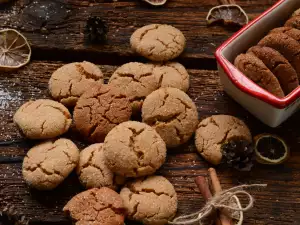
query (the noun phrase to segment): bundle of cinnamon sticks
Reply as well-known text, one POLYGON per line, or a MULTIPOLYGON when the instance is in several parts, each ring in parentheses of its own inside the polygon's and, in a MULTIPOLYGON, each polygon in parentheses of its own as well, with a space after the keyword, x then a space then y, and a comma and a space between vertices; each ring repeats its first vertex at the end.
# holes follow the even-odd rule
MULTIPOLYGON (((213 194, 215 195, 221 192, 222 190, 216 171, 214 168, 209 168, 208 172, 210 181, 209 183, 206 176, 199 176, 195 178, 195 182, 199 189, 202 195, 206 202, 210 200, 212 198, 213 194)), ((214 215, 215 219, 215 224, 218 225, 233 225, 233 222, 231 218, 222 210, 218 211, 216 211, 214 215)))

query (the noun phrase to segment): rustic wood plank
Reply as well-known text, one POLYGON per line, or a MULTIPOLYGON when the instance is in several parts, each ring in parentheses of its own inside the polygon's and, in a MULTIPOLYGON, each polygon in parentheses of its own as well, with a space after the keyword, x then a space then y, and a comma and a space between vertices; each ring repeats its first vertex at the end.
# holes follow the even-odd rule
MULTIPOLYGON (((239 173, 224 169, 219 168, 220 179, 224 188, 228 188, 241 183, 268 183, 268 188, 261 190, 252 191, 256 200, 254 209, 246 214, 246 219, 244 224, 264 224, 281 225, 299 224, 300 220, 299 209, 300 211, 300 197, 299 183, 300 173, 297 163, 300 158, 300 154, 296 153, 292 160, 283 165, 274 167, 258 165, 250 174, 239 173)), ((50 192, 42 192, 28 189, 22 178, 21 171, 21 164, 10 164, 8 165, 0 164, 0 170, 2 171, 0 175, 0 205, 2 208, 7 205, 14 206, 16 217, 23 215, 34 224, 42 224, 47 223, 55 225, 58 224, 71 224, 67 218, 63 215, 62 210, 65 203, 73 196, 77 193, 83 190, 79 183, 75 174, 73 174, 69 177, 56 189, 50 192)), ((166 177, 173 183, 178 194, 179 204, 179 209, 178 214, 184 214, 195 211, 203 206, 203 200, 193 181, 196 175, 206 175, 207 165, 198 154, 194 153, 169 155, 167 161, 164 165, 157 173, 166 177)), ((126 224, 132 225, 135 223, 127 223, 126 224)))
MULTIPOLYGON (((207 27, 205 18, 210 8, 218 4, 218 0, 197 0, 193 1, 177 0, 170 0, 164 7, 150 7, 141 1, 84 1, 72 0, 66 1, 58 0, 54 1, 46 0, 35 1, 25 0, 19 0, 7 5, 0 8, 0 28, 9 27, 18 29, 28 38, 33 48, 33 59, 62 60, 76 61, 84 59, 93 61, 102 64, 111 64, 115 65, 134 60, 144 60, 140 57, 138 57, 130 50, 129 41, 130 36, 135 29, 150 23, 164 23, 176 26, 183 32, 187 39, 187 45, 186 50, 182 56, 180 56, 179 61, 184 63, 187 67, 205 69, 215 69, 216 65, 213 54, 218 46, 237 30, 225 28, 219 26, 207 27), (86 20, 90 15, 99 16, 107 22, 109 30, 107 43, 99 45, 91 45, 86 42, 84 31, 86 20), (49 5, 49 1, 53 6, 54 10, 47 14, 43 9, 37 9, 41 4, 49 5), (40 5, 35 3, 40 1, 40 5), (199 61, 200 57, 203 61, 199 61)), ((275 0, 240 0, 235 2, 244 8, 251 18, 254 18, 277 1, 275 0)))

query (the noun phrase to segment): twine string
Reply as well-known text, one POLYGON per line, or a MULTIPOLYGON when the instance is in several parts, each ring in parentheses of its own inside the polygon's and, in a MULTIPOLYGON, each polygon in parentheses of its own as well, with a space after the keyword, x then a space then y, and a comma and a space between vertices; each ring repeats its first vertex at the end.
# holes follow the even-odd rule
POLYGON ((180 216, 176 218, 172 221, 169 221, 168 224, 177 225, 190 225, 198 222, 200 225, 202 220, 210 215, 214 210, 219 209, 225 209, 234 211, 239 212, 247 212, 253 207, 254 201, 253 197, 246 191, 244 189, 264 187, 268 186, 265 184, 252 184, 250 185, 242 185, 228 189, 219 193, 212 197, 200 211, 188 215, 180 216), (241 206, 234 207, 230 205, 230 200, 235 196, 246 196, 248 200, 248 202, 246 206, 245 207, 241 206))

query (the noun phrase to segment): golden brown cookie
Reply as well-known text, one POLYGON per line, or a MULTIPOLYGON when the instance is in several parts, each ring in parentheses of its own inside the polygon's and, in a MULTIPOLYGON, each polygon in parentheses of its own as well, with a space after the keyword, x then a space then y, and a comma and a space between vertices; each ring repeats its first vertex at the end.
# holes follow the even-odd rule
POLYGON ((124 205, 122 199, 119 194, 108 188, 104 187, 100 189, 95 188, 82 192, 73 197, 65 206, 62 210, 66 213, 74 220, 76 225, 124 225, 125 213, 124 205))
POLYGON ((157 78, 153 75, 154 65, 152 64, 145 64, 136 62, 132 62, 123 65, 116 70, 109 80, 109 84, 116 86, 120 91, 124 95, 129 99, 132 105, 132 109, 134 114, 139 113, 143 102, 145 97, 158 88, 158 83, 157 78))
POLYGON ((167 147, 175 147, 180 145, 188 141, 194 132, 197 126, 198 122, 198 114, 196 106, 186 93, 178 89, 174 88, 162 88, 155 91, 148 95, 144 102, 142 109, 142 117, 143 121, 154 128, 166 143, 167 147))
POLYGON ((292 27, 298 29, 300 29, 300 16, 295 15, 295 16, 292 17, 288 20, 286 22, 284 26, 287 27, 292 27))
POLYGON ((117 88, 110 85, 100 85, 94 87, 83 94, 79 99, 74 110, 74 121, 76 128, 84 138, 93 143, 98 142, 98 143, 103 142, 105 137, 110 130, 120 123, 124 122, 129 120, 131 116, 131 106, 129 101, 125 96, 121 94, 117 88))
POLYGON ((244 139, 248 141, 252 142, 252 137, 249 129, 244 122, 232 116, 226 115, 215 115, 205 119, 200 122, 196 131, 195 138, 195 142, 198 152, 202 155, 204 159, 213 164, 216 165, 220 164, 222 159, 221 145, 229 140, 233 138, 237 138, 244 139))
POLYGON ((46 99, 39 99, 39 100, 27 102, 20 107, 15 114, 13 120, 18 126, 22 132, 27 138, 34 139, 44 139, 53 138, 61 135, 68 131, 72 121, 70 112, 68 110, 65 106, 58 102, 46 99))
POLYGON ((258 85, 260 86, 274 95, 281 98, 284 97, 284 93, 277 78, 275 76, 260 59, 253 55, 254 54, 241 54, 235 59, 234 64, 241 72, 258 85))
POLYGON ((34 188, 41 190, 51 190, 57 187, 72 171, 77 165, 79 158, 79 151, 75 144, 70 140, 61 138, 54 141, 47 141, 43 143, 37 145, 30 149, 24 159, 23 164, 22 170, 23 176, 28 185, 34 188))
POLYGON ((120 194, 124 202, 125 207, 127 210, 127 215, 128 219, 132 220, 139 221, 146 225, 162 225, 166 224, 175 216, 177 209, 177 195, 175 190, 172 184, 165 178, 161 176, 150 176, 150 177, 138 179, 137 180, 127 184, 121 191, 120 194))
POLYGON ((106 137, 103 145, 106 163, 109 169, 115 173, 125 177, 138 177, 153 174, 164 163, 166 156, 166 147, 164 142, 154 129, 143 123, 133 121, 129 121, 121 124, 112 129, 106 137))
POLYGON ((296 16, 300 16, 300 8, 296 10, 292 15, 292 17, 296 16))
POLYGON ((49 89, 51 94, 54 99, 69 107, 74 107, 79 97, 87 90, 88 90, 95 85, 103 83, 103 75, 100 69, 95 65, 89 62, 84 61, 82 62, 78 62, 67 64, 57 69, 52 75, 49 81, 49 89))
POLYGON ((158 81, 158 88, 162 88, 171 87, 179 89, 185 92, 187 92, 187 91, 189 87, 189 75, 187 71, 184 66, 179 63, 175 62, 171 62, 160 65, 156 65, 153 72, 155 76, 158 81))
POLYGON ((79 177, 80 182, 87 188, 99 188, 104 187, 115 188, 114 179, 114 175, 112 171, 106 166, 104 157, 103 146, 102 142, 100 143, 91 145, 84 149, 80 152, 80 156, 79 163, 77 167, 77 173, 79 177))
POLYGON ((262 39, 257 45, 269 47, 274 49, 281 53, 290 63, 294 68, 296 71, 298 75, 299 78, 300 76, 300 45, 297 41, 286 34, 282 33, 271 33, 262 39))
POLYGON ((181 31, 172 26, 168 25, 158 24, 151 24, 138 29, 132 34, 130 41, 132 49, 141 55, 153 61, 168 61, 177 57, 182 53, 185 47, 185 43, 186 41, 184 36, 181 31))
POLYGON ((299 83, 297 74, 293 67, 290 64, 279 52, 273 49, 268 47, 258 46, 254 46, 248 50, 248 53, 252 53, 253 54, 263 62, 268 68, 276 77, 280 83, 281 86, 285 94, 287 95, 292 91, 299 86, 299 83))

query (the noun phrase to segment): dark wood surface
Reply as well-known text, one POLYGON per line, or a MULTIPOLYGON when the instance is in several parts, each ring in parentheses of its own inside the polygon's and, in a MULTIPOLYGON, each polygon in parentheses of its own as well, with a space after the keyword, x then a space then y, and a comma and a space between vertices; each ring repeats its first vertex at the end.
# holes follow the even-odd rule
MULTIPOLYGON (((206 14, 211 7, 218 4, 218 0, 170 0, 165 6, 157 8, 150 7, 139 1, 86 1, 76 0, 59 2, 55 1, 34 1, 19 0, 0 6, 0 28, 10 27, 19 29, 28 38, 33 48, 33 59, 29 65, 17 71, 0 73, 0 150, 0 211, 5 211, 0 218, 0 224, 7 224, 7 215, 18 220, 23 216, 32 224, 55 225, 71 224, 70 220, 63 215, 62 208, 71 197, 83 190, 79 183, 75 174, 71 174, 56 190, 48 192, 41 192, 29 189, 22 178, 21 169, 23 157, 34 142, 24 141, 12 121, 12 117, 15 111, 21 104, 30 99, 48 98, 47 82, 52 72, 66 62, 88 60, 98 64, 108 78, 118 65, 135 60, 146 61, 130 52, 129 37, 136 28, 146 24, 162 22, 174 25, 183 31, 187 39, 187 50, 178 60, 188 68, 191 76, 191 87, 188 93, 197 105, 201 119, 214 114, 230 114, 243 119, 249 126, 254 135, 266 132, 274 133, 283 137, 291 147, 291 157, 284 165, 274 166, 265 166, 257 164, 250 173, 241 173, 219 166, 217 170, 223 187, 227 188, 244 183, 268 183, 267 189, 253 191, 256 200, 254 208, 246 214, 245 225, 256 224, 281 225, 300 224, 300 143, 300 113, 297 113, 275 130, 265 126, 225 94, 220 83, 213 54, 216 47, 229 37, 235 30, 218 27, 207 27, 205 23, 206 14), (84 29, 86 20, 89 15, 101 16, 107 23, 110 29, 107 43, 102 45, 90 45, 85 42, 84 29), (39 4, 48 4, 54 2, 55 7, 62 7, 49 19, 38 19, 35 13, 30 12, 39 4)), ((173 183, 178 194, 179 202, 178 215, 193 212, 203 206, 203 200, 193 181, 196 175, 205 175, 209 166, 196 152, 192 138, 189 143, 168 152, 168 160, 157 173, 165 176, 173 183)), ((235 1, 241 5, 252 18, 259 14, 276 1, 273 0, 235 1)), ((80 148, 84 147, 75 131, 72 129, 66 136, 74 139, 80 148)), ((128 221, 127 225, 134 225, 128 221)))

